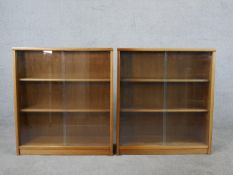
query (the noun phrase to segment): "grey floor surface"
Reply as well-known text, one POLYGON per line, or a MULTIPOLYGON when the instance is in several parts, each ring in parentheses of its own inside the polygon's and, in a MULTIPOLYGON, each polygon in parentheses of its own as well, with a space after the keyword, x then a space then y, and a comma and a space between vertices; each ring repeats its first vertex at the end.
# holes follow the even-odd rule
POLYGON ((48 175, 74 175, 115 175, 147 175, 145 174, 154 175, 158 174, 163 175, 173 174, 180 175, 184 174, 193 175, 208 175, 212 174, 221 175, 229 175, 233 174, 233 128, 231 120, 227 121, 223 121, 215 124, 214 133, 214 152, 210 155, 166 155, 144 156, 16 156, 15 151, 14 128, 13 121, 3 121, 0 126, 0 175, 35 175, 39 174, 48 175))

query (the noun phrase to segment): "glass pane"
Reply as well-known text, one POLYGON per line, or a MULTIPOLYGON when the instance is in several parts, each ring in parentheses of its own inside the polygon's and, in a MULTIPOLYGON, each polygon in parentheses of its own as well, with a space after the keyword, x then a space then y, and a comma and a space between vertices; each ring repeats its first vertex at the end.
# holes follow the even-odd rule
POLYGON ((36 112, 38 113, 22 113, 21 116, 20 123, 21 133, 20 131, 21 137, 21 145, 35 146, 38 145, 44 146, 48 145, 52 146, 53 145, 58 145, 62 146, 63 144, 63 117, 62 113, 50 113, 46 112, 40 113, 36 112))
POLYGON ((208 82, 201 82, 203 83, 197 82, 191 82, 187 83, 181 82, 183 83, 172 82, 174 83, 168 83, 167 85, 166 108, 169 109, 207 109, 208 90, 209 86, 208 82))
POLYGON ((121 52, 121 71, 120 94, 120 100, 121 98, 120 106, 121 110, 120 117, 120 145, 157 145, 162 143, 163 139, 163 120, 164 86, 163 82, 164 74, 164 52, 121 52))
POLYGON ((157 145, 162 144, 163 138, 163 115, 162 113, 158 113, 152 112, 151 113, 147 112, 146 113, 140 112, 133 112, 127 113, 123 112, 121 113, 120 124, 121 124, 120 131, 120 141, 121 145, 157 145))
POLYGON ((44 51, 26 51, 24 52, 23 53, 23 60, 20 61, 22 66, 24 67, 23 69, 23 73, 21 78, 46 78, 44 79, 53 78, 60 78, 62 75, 62 68, 60 52, 44 51))
POLYGON ((166 94, 165 98, 166 104, 165 103, 166 112, 166 127, 166 137, 165 141, 167 145, 192 145, 205 144, 207 137, 207 129, 208 99, 209 81, 210 59, 210 53, 206 52, 167 52, 166 67, 166 79, 172 80, 174 81, 166 82, 166 94))
POLYGON ((85 79, 83 80, 94 79, 98 80, 101 79, 109 79, 110 77, 110 54, 109 52, 101 51, 96 52, 92 51, 88 52, 84 51, 65 51, 67 52, 63 52, 63 61, 65 58, 65 63, 63 68, 64 76, 68 79, 85 79))
POLYGON ((68 113, 66 117, 67 130, 66 131, 66 145, 75 146, 108 146, 109 144, 109 112, 98 112, 94 113, 86 112, 84 113, 81 112, 77 113, 68 113))
POLYGON ((164 52, 121 52, 121 79, 148 79, 160 79, 164 77, 164 52))
POLYGON ((67 80, 73 79, 78 80, 73 82, 67 81, 64 82, 64 97, 63 99, 64 107, 67 112, 64 112, 64 119, 65 125, 64 130, 65 136, 64 140, 64 144, 74 146, 96 146, 100 145, 104 146, 108 146, 110 142, 109 138, 110 113, 110 65, 109 52, 64 52, 62 58, 64 61, 63 65, 64 79, 67 80))
POLYGON ((121 109, 142 110, 151 110, 162 109, 163 107, 163 99, 164 101, 163 94, 163 87, 164 89, 163 83, 149 83, 139 82, 141 83, 135 82, 121 82, 121 109))
POLYGON ((209 79, 210 66, 211 56, 209 52, 167 52, 167 58, 168 56, 167 63, 167 78, 169 79, 173 78, 174 79, 209 79))
POLYGON ((21 144, 26 145, 36 145, 40 144, 45 145, 72 145, 76 146, 83 145, 92 146, 99 145, 108 146, 110 142, 110 83, 110 52, 105 52, 59 51, 48 51, 24 51, 16 53, 19 58, 20 92, 20 104, 21 114, 20 118, 21 144))
POLYGON ((27 82, 21 82, 21 89, 22 93, 20 94, 21 96, 21 106, 22 108, 32 110, 32 109, 37 110, 43 110, 49 112, 52 110, 61 109, 63 108, 63 100, 62 102, 63 96, 63 86, 62 82, 49 82, 39 81, 37 82, 33 81, 29 81, 27 82))
POLYGON ((181 113, 168 113, 167 116, 167 121, 166 140, 166 144, 169 145, 192 145, 190 146, 198 145, 207 144, 207 121, 208 123, 207 117, 207 113, 192 112, 188 112, 188 113, 183 112, 181 113))
POLYGON ((52 51, 23 51, 18 53, 20 57, 19 58, 20 82, 20 100, 21 118, 20 116, 21 141, 20 139, 22 145, 63 145, 63 138, 64 134, 62 129, 63 127, 63 117, 62 113, 54 113, 54 110, 61 110, 63 105, 62 100, 63 95, 62 94, 63 91, 61 82, 57 82, 49 81, 52 79, 61 77, 61 62, 59 53, 52 53, 52 51))

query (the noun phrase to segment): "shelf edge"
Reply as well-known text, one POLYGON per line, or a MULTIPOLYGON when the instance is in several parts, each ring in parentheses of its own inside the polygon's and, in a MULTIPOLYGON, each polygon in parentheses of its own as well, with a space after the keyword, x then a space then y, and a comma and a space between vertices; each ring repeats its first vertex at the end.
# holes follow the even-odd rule
POLYGON ((19 81, 24 82, 110 82, 110 79, 48 79, 32 78, 20 78, 19 81))
POLYGON ((120 112, 208 112, 208 110, 206 109, 121 109, 120 112))
POLYGON ((150 83, 151 81, 151 83, 156 82, 169 82, 174 83, 172 82, 177 83, 175 82, 180 83, 186 83, 187 81, 187 83, 191 82, 189 83, 196 82, 209 82, 209 80, 207 79, 121 79, 121 82, 143 82, 147 83, 146 82, 150 83))
POLYGON ((24 108, 25 109, 21 109, 20 112, 84 112, 89 113, 104 112, 109 112, 111 111, 107 109, 105 110, 106 109, 102 110, 93 110, 89 109, 91 110, 86 109, 88 110, 84 109, 86 110, 74 109, 35 109, 37 108, 32 109, 24 108))

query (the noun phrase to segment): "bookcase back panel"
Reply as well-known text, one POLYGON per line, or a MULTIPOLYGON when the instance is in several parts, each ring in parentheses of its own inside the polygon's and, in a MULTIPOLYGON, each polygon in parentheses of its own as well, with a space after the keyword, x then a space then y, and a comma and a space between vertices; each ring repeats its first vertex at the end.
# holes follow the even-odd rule
POLYGON ((109 113, 66 113, 66 122, 67 126, 66 131, 67 144, 72 145, 90 145, 101 146, 108 145, 110 137, 109 131, 110 129, 109 125, 110 125, 109 117, 109 113))
POLYGON ((121 145, 165 145, 182 146, 203 144, 207 144, 207 125, 207 113, 145 113, 131 113, 121 112, 121 117, 120 124, 121 122, 120 135, 120 141, 121 145))
POLYGON ((21 92, 22 105, 21 103, 22 108, 27 108, 31 107, 34 108, 61 109, 110 109, 110 87, 109 83, 100 83, 90 82, 92 83, 84 82, 71 82, 73 83, 65 82, 28 82, 21 84, 22 88, 21 87, 22 94, 21 92))
POLYGON ((121 83, 121 108, 138 109, 144 108, 147 109, 158 109, 163 108, 163 104, 164 96, 163 98, 164 92, 164 88, 163 83, 156 84, 152 84, 149 86, 148 87, 147 83, 121 83))
POLYGON ((60 113, 22 113, 21 116, 20 120, 21 136, 21 140, 20 141, 21 145, 30 145, 34 146, 39 145, 63 145, 63 140, 64 136, 63 129, 63 115, 60 113))
POLYGON ((122 79, 127 78, 163 78, 164 76, 164 53, 162 52, 121 52, 121 70, 120 74, 122 79))
POLYGON ((209 75, 211 66, 211 60, 212 54, 209 52, 166 52, 167 56, 166 63, 166 71, 167 71, 166 75, 168 79, 172 78, 177 79, 181 78, 184 79, 209 79, 209 75))
POLYGON ((184 145, 191 144, 189 145, 196 144, 207 144, 208 132, 207 134, 208 129, 208 126, 207 113, 167 113, 166 116, 166 143, 170 145, 184 145))
POLYGON ((190 108, 194 108, 207 109, 208 105, 208 93, 209 87, 208 83, 166 83, 168 84, 160 83, 153 83, 148 86, 148 83, 121 83, 121 108, 144 109, 171 109, 190 108), (166 90, 165 88, 166 85, 166 90))
POLYGON ((87 79, 110 78, 110 58, 109 60, 110 53, 105 51, 99 52, 91 52, 57 51, 22 51, 17 54, 21 57, 21 61, 19 67, 21 78, 65 78, 72 79, 76 78, 83 79, 87 79))
POLYGON ((22 114, 20 125, 21 131, 21 143, 28 146, 39 145, 64 146, 103 146, 108 144, 110 140, 109 130, 110 128, 109 117, 109 113, 70 113, 66 112, 60 113, 52 113, 47 112, 45 113, 26 113, 22 114))
POLYGON ((147 144, 151 145, 156 144, 162 144, 163 142, 163 113, 129 113, 121 112, 121 117, 120 124, 121 122, 120 135, 120 141, 121 145, 142 145, 147 144))
POLYGON ((202 109, 207 109, 208 107, 208 96, 209 84, 204 82, 198 83, 188 82, 190 83, 170 83, 166 84, 166 94, 165 98, 166 103, 164 107, 165 108, 169 109, 174 108, 174 109, 185 108, 189 108, 193 109, 197 108, 202 109))
POLYGON ((102 78, 110 79, 110 61, 109 56, 110 58, 110 53, 108 52, 74 52, 76 53, 70 52, 66 52, 65 55, 66 60, 65 65, 66 77, 75 78, 91 78, 95 79, 102 78))

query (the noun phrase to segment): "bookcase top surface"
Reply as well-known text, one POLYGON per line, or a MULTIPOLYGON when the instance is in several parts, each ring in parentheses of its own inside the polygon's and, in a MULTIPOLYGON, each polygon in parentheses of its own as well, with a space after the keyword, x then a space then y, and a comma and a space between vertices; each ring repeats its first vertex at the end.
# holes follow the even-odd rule
POLYGON ((48 51, 46 50, 53 51, 113 51, 113 49, 111 48, 45 48, 29 47, 13 47, 12 50, 17 51, 41 51, 45 50, 48 51))
POLYGON ((170 52, 168 51, 173 52, 171 51, 176 52, 216 52, 216 49, 214 48, 119 48, 116 50, 121 51, 152 51, 150 52, 157 51, 162 51, 160 52, 164 51, 163 52, 167 51, 170 52))

